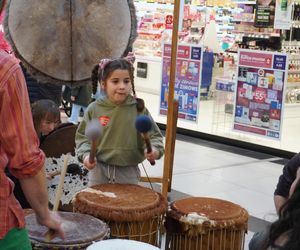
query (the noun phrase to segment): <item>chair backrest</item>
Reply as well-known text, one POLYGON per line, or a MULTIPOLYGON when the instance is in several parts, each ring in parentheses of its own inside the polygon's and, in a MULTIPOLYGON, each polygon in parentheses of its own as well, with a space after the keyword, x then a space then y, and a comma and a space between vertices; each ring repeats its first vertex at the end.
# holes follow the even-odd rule
POLYGON ((45 138, 41 144, 40 147, 44 152, 47 158, 48 157, 58 157, 58 158, 63 154, 72 153, 70 154, 75 155, 75 134, 78 126, 71 123, 63 123, 56 129, 45 138))

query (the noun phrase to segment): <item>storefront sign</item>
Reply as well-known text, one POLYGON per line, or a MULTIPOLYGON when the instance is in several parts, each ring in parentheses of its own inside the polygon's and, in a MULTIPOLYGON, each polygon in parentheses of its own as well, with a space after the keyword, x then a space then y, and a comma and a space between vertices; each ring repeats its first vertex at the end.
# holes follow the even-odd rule
MULTIPOLYGON (((198 113, 199 103, 199 92, 201 80, 202 54, 202 47, 195 45, 179 45, 177 51, 176 74, 175 86, 174 93, 174 98, 179 101, 179 111, 178 118, 196 122, 198 113)), ((171 44, 164 44, 163 49, 162 79, 160 101, 160 114, 166 115, 168 107, 169 78, 171 63, 171 44)))
POLYGON ((281 134, 284 94, 284 87, 287 79, 287 55, 283 53, 248 50, 239 50, 238 59, 237 85, 235 97, 235 108, 233 129, 242 132, 246 132, 280 140, 281 134))

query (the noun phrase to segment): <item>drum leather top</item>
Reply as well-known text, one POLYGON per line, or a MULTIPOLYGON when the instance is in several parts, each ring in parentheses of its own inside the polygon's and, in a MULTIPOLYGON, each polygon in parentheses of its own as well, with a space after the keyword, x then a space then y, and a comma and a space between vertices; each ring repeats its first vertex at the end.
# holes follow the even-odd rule
POLYGON ((116 58, 122 56, 132 44, 136 37, 136 19, 134 6, 132 0, 125 1, 121 0, 108 1, 100 0, 87 1, 79 0, 45 0, 41 1, 33 0, 9 0, 6 11, 7 17, 4 23, 5 31, 7 40, 9 41, 18 57, 29 70, 32 75, 42 81, 55 83, 59 85, 66 84, 76 84, 80 85, 89 83, 92 69, 99 61, 100 58, 116 58))
POLYGON ((191 197, 193 198, 188 198, 176 201, 171 204, 171 209, 183 215, 186 215, 193 212, 207 217, 211 220, 228 220, 240 217, 244 209, 238 205, 231 202, 219 199, 200 197, 191 197))
MULTIPOLYGON (((107 236, 109 231, 108 227, 105 223, 100 220, 89 215, 76 213, 59 212, 59 214, 62 219, 62 226, 65 233, 65 240, 55 237, 52 241, 48 243, 59 244, 63 243, 66 244, 76 244, 94 241, 95 240, 100 240, 107 236)), ((45 242, 45 235, 49 228, 40 225, 36 223, 35 213, 26 216, 26 228, 28 231, 30 239, 40 242, 45 242)))
POLYGON ((104 193, 104 196, 100 193, 82 191, 75 196, 73 203, 75 211, 90 214, 101 219, 117 221, 139 221, 153 217, 155 215, 162 215, 167 209, 167 202, 160 194, 149 189, 141 186, 130 184, 104 184, 91 187, 104 193), (116 197, 110 197, 105 195, 105 192, 113 193, 116 197))

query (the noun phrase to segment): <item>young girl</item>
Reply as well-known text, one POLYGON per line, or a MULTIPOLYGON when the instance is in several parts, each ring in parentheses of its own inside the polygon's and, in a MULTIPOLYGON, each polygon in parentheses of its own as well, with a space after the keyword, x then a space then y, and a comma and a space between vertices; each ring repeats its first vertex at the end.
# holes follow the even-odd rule
POLYGON ((44 137, 54 130, 60 123, 61 122, 60 117, 60 112, 59 108, 54 101, 47 99, 43 99, 37 101, 32 104, 32 114, 34 126, 37 134, 40 140, 40 143, 44 138, 44 137))
POLYGON ((164 152, 162 135, 156 123, 152 119, 152 128, 149 134, 152 146, 152 152, 148 154, 144 148, 144 142, 142 137, 135 127, 135 121, 138 115, 142 114, 150 116, 149 112, 144 106, 143 100, 135 98, 133 66, 129 58, 123 58, 114 60, 104 59, 97 65, 93 68, 92 75, 93 89, 96 90, 98 81, 100 83, 101 91, 105 94, 89 105, 83 119, 78 128, 75 139, 76 141, 77 152, 79 160, 83 161, 85 167, 90 170, 89 175, 89 186, 105 183, 128 183, 137 184, 140 178, 140 172, 138 166, 146 157, 150 162, 160 158, 164 152), (85 130, 88 123, 94 119, 98 119, 103 127, 103 132, 101 137, 98 142, 95 161, 91 163, 89 160, 89 155, 91 148, 91 144, 85 134, 85 130))
MULTIPOLYGON (((45 137, 47 135, 55 129, 60 122, 60 112, 59 108, 54 101, 47 99, 43 99, 33 103, 31 107, 32 109, 32 116, 35 129, 38 136, 41 142, 45 137)), ((22 208, 30 208, 30 205, 25 197, 21 187, 18 179, 9 172, 6 167, 6 175, 15 183, 14 194, 19 202, 22 208)))

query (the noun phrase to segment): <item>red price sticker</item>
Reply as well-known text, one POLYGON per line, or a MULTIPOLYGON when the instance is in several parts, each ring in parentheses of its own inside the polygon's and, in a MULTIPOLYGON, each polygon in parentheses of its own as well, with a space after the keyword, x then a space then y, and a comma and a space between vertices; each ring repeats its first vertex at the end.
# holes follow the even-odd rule
POLYGON ((264 103, 267 96, 267 94, 266 89, 262 88, 256 88, 255 92, 254 93, 254 100, 259 103, 264 103))

